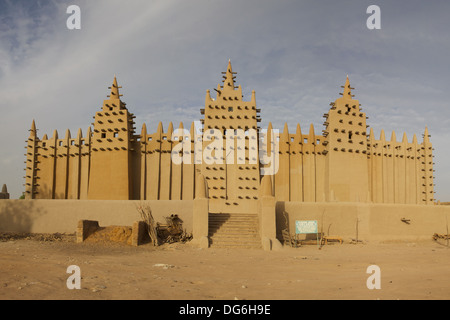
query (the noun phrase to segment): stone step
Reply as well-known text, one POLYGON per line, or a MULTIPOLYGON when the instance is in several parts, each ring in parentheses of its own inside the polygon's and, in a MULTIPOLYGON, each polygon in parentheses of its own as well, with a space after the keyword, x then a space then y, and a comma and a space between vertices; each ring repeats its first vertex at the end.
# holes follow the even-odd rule
POLYGON ((243 230, 241 231, 250 230, 258 230, 258 229, 257 225, 244 225, 238 224, 240 225, 228 224, 221 224, 223 225, 219 225, 211 226, 210 224, 209 230, 216 230, 214 231, 223 230, 243 230))
POLYGON ((259 238, 259 233, 257 232, 251 232, 253 233, 247 232, 220 232, 218 233, 210 233, 210 237, 217 238, 224 238, 224 239, 228 238, 232 239, 231 238, 255 238, 255 239, 259 238))
POLYGON ((241 222, 249 222, 256 223, 257 219, 257 218, 219 218, 209 217, 209 220, 208 220, 210 223, 213 222, 217 223, 232 222, 236 223, 241 222))
POLYGON ((228 217, 211 217, 210 215, 209 220, 210 221, 257 221, 258 218, 256 216, 254 217, 243 217, 245 216, 239 217, 230 216, 228 217))
POLYGON ((227 248, 261 248, 261 241, 258 230, 258 216, 255 214, 245 214, 241 213, 225 214, 209 214, 209 231, 210 245, 214 247, 227 248))
POLYGON ((254 223, 256 224, 258 220, 254 218, 248 219, 233 219, 229 218, 231 219, 209 219, 208 221, 211 223, 254 223))
POLYGON ((223 249, 228 248, 232 248, 251 249, 261 249, 262 247, 262 245, 249 245, 237 243, 235 244, 220 244, 214 243, 216 244, 210 243, 210 246, 214 248, 223 248, 223 249))
POLYGON ((240 243, 247 244, 245 243, 260 244, 261 242, 259 238, 260 237, 239 237, 235 236, 237 237, 211 237, 210 240, 216 243, 240 243))
POLYGON ((215 228, 210 228, 209 231, 210 234, 258 234, 258 230, 255 228, 247 228, 237 227, 235 228, 228 226, 224 227, 222 227, 217 229, 215 228))
POLYGON ((209 223, 209 227, 217 229, 223 227, 242 228, 258 228, 258 226, 257 222, 253 221, 223 221, 225 222, 210 221, 209 223))
POLYGON ((244 242, 240 241, 230 242, 221 242, 210 238, 209 242, 210 246, 214 248, 262 248, 262 245, 260 241, 252 242, 244 242))
POLYGON ((233 241, 236 239, 247 240, 260 239, 260 237, 258 233, 252 233, 254 234, 246 233, 248 234, 236 233, 232 234, 226 233, 218 233, 220 234, 214 233, 215 234, 210 233, 208 236, 211 238, 218 239, 232 239, 233 241))
POLYGON ((261 242, 259 240, 250 242, 248 241, 222 241, 215 239, 210 239, 210 245, 215 248, 253 248, 258 249, 262 248, 261 242))
POLYGON ((248 230, 258 230, 258 225, 255 223, 225 223, 221 224, 209 224, 209 230, 216 230, 214 231, 223 230, 243 230, 241 231, 248 230))
POLYGON ((238 221, 234 220, 228 221, 217 221, 213 220, 213 221, 210 220, 208 221, 209 225, 218 226, 224 225, 226 224, 235 225, 239 225, 248 226, 246 225, 253 226, 258 226, 258 224, 256 221, 248 220, 244 220, 238 221))
POLYGON ((259 216, 257 214, 245 213, 234 213, 230 214, 226 213, 211 213, 210 212, 209 217, 220 218, 228 218, 232 217, 235 218, 240 218, 253 217, 255 218, 259 216))

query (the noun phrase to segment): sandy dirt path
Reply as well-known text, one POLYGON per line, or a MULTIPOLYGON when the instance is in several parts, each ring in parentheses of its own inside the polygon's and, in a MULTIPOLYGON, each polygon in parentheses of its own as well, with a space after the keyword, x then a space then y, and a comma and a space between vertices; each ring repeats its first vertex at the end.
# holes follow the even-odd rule
POLYGON ((316 245, 309 245, 298 248, 284 248, 279 251, 266 252, 261 250, 227 249, 199 249, 187 244, 164 245, 157 248, 147 245, 135 247, 120 244, 88 243, 76 244, 71 237, 63 241, 9 240, 0 242, 0 299, 153 299, 162 300, 177 299, 214 300, 255 299, 259 300, 298 299, 450 299, 450 249, 433 241, 414 243, 379 243, 328 245, 319 250, 316 245), (69 276, 66 268, 71 265, 78 265, 81 271, 81 290, 69 290, 65 284, 69 276), (369 276, 366 272, 368 265, 380 266, 381 289, 368 290, 366 283, 369 276))

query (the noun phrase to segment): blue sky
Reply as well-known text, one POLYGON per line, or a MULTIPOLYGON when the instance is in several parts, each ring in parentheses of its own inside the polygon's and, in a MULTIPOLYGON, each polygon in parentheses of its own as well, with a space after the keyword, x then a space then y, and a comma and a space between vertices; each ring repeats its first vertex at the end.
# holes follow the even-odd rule
POLYGON ((252 89, 256 91, 257 106, 261 108, 262 128, 271 121, 274 127, 282 129, 285 121, 293 132, 298 122, 304 131, 313 123, 317 134, 323 129, 323 114, 327 112, 330 102, 338 98, 347 74, 371 126, 378 138, 382 128, 389 139, 394 129, 399 140, 405 131, 410 142, 414 133, 421 142, 424 129, 428 126, 435 153, 436 199, 450 202, 450 153, 447 143, 450 139, 450 100, 446 97, 450 91, 450 20, 450 1, 356 1, 232 0, 222 1, 210 0, 118 1, 114 0, 78 1, 24 1, 0 0, 0 184, 6 183, 13 198, 19 197, 23 190, 24 148, 31 122, 35 119, 40 137, 57 129, 60 136, 68 129, 75 135, 79 127, 85 133, 106 96, 115 73, 128 107, 136 116, 137 132, 145 121, 149 131, 155 130, 160 120, 165 130, 171 120, 176 128, 181 121, 187 126, 201 117, 199 109, 203 107, 206 90, 213 90, 221 80, 229 58, 237 75, 237 83, 243 85, 244 99, 249 101, 252 89), (368 30, 366 8, 373 3, 381 7, 381 30, 368 30), (81 8, 81 30, 67 30, 67 7, 74 4, 81 8))

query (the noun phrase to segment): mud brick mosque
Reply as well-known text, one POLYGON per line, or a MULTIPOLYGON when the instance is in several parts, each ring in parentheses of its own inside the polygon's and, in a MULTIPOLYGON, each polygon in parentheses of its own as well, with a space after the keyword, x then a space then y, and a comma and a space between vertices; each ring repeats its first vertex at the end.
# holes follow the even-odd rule
MULTIPOLYGON (((269 165, 259 161, 261 146, 260 110, 257 106, 254 90, 249 101, 244 101, 241 86, 236 86, 236 77, 229 62, 221 84, 215 89, 215 99, 207 89, 204 109, 200 110, 203 130, 199 131, 193 123, 184 129, 182 122, 176 131, 171 122, 164 131, 162 123, 150 131, 144 123, 139 134, 134 126, 135 117, 122 100, 116 77, 110 88, 111 92, 84 135, 80 129, 74 137, 68 129, 62 138, 55 129, 52 136, 38 137, 33 120, 26 148, 26 199, 160 200, 191 200, 195 198, 197 175, 202 174, 206 180, 209 212, 256 212, 261 186, 262 170, 269 165), (226 132, 240 129, 246 133, 243 137, 237 135, 233 138, 231 159, 224 151, 213 153, 216 162, 196 161, 197 153, 209 148, 214 138, 205 139, 206 134, 226 136, 226 132), (186 160, 177 164, 170 159, 174 149, 186 160), (247 134, 255 131, 256 136, 247 134), (203 142, 197 139, 203 135, 203 142)), ((265 145, 278 170, 271 177, 272 193, 276 201, 297 202, 347 202, 434 205, 432 144, 426 127, 420 143, 415 134, 410 142, 405 134, 399 142, 394 131, 388 140, 382 130, 379 138, 375 137, 372 129, 368 132, 367 117, 354 96, 347 76, 341 96, 331 103, 329 111, 324 114, 324 128, 318 136, 312 124, 306 131, 298 125, 289 131, 287 124, 276 138, 271 137, 272 125, 268 125, 266 141, 276 141, 277 148, 271 148, 269 143, 265 145)))

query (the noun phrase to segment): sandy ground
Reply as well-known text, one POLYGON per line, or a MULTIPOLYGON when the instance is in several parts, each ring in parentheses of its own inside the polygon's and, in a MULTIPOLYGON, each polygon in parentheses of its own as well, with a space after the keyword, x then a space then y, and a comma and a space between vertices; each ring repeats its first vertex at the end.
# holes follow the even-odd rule
POLYGON ((307 245, 300 248, 284 248, 278 251, 267 252, 260 250, 228 249, 198 249, 189 244, 168 244, 155 248, 149 244, 137 247, 113 243, 75 243, 75 236, 64 236, 56 239, 48 238, 0 239, 0 299, 175 299, 216 300, 255 299, 259 300, 302 299, 450 299, 450 248, 433 241, 414 243, 392 243, 336 244, 324 246, 320 251, 316 245, 307 245), (365 284, 369 276, 366 272, 369 265, 379 265, 381 273, 381 289, 369 290, 365 284), (71 265, 78 265, 81 271, 81 289, 68 290, 66 284, 69 275, 66 268, 71 265))

